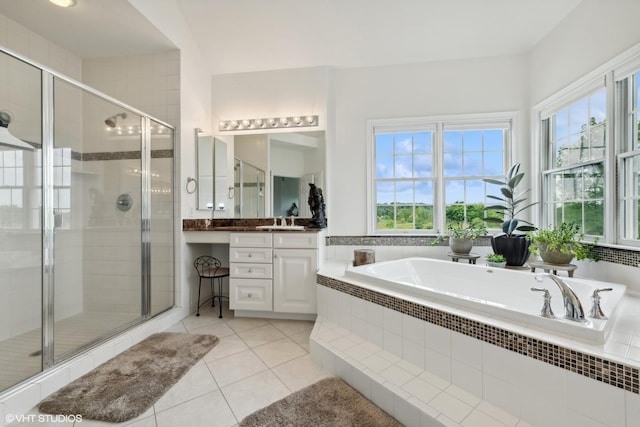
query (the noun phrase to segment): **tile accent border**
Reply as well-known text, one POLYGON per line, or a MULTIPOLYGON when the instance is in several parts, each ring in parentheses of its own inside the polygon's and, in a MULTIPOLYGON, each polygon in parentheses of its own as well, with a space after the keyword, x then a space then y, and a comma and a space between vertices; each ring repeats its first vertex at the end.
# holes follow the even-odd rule
MULTIPOLYGON (((408 235, 406 236, 326 236, 326 246, 356 246, 360 245, 367 246, 429 246, 433 244, 436 246, 449 246, 448 239, 434 243, 439 238, 435 235, 415 236, 408 235)), ((474 246, 491 246, 491 242, 490 237, 480 237, 473 242, 474 246)))
MULTIPOLYGON (((435 236, 408 236, 396 235, 394 236, 326 236, 326 246, 429 246, 438 238, 435 236)), ((601 260, 613 263, 635 267, 640 267, 640 248, 637 250, 624 249, 606 246, 596 246, 594 250, 601 260)), ((473 242, 474 246, 491 246, 491 242, 490 237, 480 237, 473 242)), ((444 240, 436 244, 436 246, 448 246, 448 241, 444 240)))
MULTIPOLYGON (((141 151, 130 151, 108 152, 82 153, 72 151, 72 159, 82 161, 99 161, 122 160, 136 160, 141 158, 141 151)), ((163 149, 161 150, 151 150, 151 158, 173 158, 173 149, 163 149)))
POLYGON ((524 356, 532 358, 636 394, 640 394, 639 377, 639 370, 633 367, 565 347, 553 344, 457 315, 371 290, 339 280, 318 274, 317 279, 317 284, 381 306, 463 334, 524 356))

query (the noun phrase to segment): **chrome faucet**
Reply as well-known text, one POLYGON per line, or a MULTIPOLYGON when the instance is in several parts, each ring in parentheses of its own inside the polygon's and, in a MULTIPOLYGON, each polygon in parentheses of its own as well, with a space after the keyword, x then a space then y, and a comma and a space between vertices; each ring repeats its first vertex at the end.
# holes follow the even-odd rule
POLYGON ((540 283, 544 280, 545 277, 549 277, 559 288, 562 294, 565 311, 565 318, 574 321, 580 322, 584 320, 584 311, 578 297, 570 286, 561 279, 553 274, 547 273, 539 273, 534 276, 535 280, 540 283))

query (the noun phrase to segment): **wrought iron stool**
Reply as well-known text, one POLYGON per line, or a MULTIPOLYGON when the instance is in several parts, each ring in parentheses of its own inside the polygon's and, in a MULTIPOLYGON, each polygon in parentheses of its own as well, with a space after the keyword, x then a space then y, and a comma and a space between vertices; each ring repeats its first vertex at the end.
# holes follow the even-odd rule
POLYGON ((229 277, 230 273, 229 268, 221 267, 221 263, 217 258, 210 256, 200 256, 194 260, 194 266, 198 273, 199 277, 198 302, 197 312, 196 316, 200 316, 199 310, 200 308, 200 300, 202 280, 205 279, 210 279, 211 283, 212 307, 215 307, 215 299, 218 298, 220 310, 219 318, 222 318, 222 299, 224 298, 228 299, 228 297, 222 295, 222 282, 224 277, 229 277), (216 296, 214 280, 218 278, 219 292, 216 296))

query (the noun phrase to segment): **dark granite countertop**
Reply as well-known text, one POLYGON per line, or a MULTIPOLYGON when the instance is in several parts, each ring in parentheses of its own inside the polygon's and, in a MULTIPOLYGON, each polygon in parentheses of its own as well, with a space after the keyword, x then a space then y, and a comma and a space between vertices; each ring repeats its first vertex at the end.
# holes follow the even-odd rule
POLYGON ((250 219, 244 218, 239 219, 231 218, 222 218, 218 219, 182 219, 182 231, 234 231, 271 232, 275 231, 280 232, 320 232, 322 229, 311 227, 312 218, 295 218, 295 224, 305 226, 305 229, 257 229, 256 226, 270 226, 274 224, 274 218, 254 218, 250 219))

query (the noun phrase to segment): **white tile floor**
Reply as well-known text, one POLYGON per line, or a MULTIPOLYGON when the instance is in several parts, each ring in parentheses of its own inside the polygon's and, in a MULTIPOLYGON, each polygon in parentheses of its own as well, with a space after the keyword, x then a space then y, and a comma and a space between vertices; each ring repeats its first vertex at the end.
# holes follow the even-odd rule
MULTIPOLYGON (((200 317, 190 316, 168 329, 169 331, 217 335, 221 341, 177 383, 147 411, 137 418, 126 423, 116 424, 85 420, 76 423, 74 427, 85 427, 130 426, 134 427, 217 426, 225 427, 237 425, 245 416, 329 375, 312 361, 309 354, 309 336, 313 327, 313 322, 305 321, 234 318, 233 313, 227 310, 223 311, 224 319, 218 319, 217 309, 202 307, 200 317)), ((12 424, 12 426, 71 427, 73 423, 33 423, 12 424)), ((29 414, 39 414, 36 408, 29 414)))

